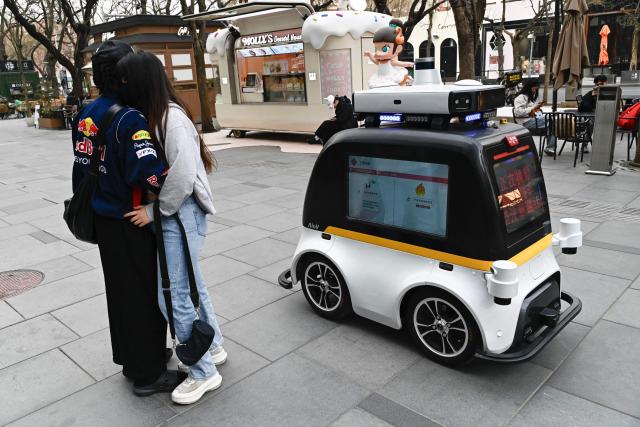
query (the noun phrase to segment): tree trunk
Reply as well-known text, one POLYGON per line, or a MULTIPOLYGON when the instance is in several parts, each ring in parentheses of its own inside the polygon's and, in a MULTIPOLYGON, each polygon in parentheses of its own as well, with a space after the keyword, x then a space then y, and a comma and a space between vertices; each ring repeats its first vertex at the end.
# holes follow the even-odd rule
POLYGON ((499 79, 502 80, 504 76, 504 45, 505 43, 504 32, 506 13, 506 0, 502 0, 502 13, 501 17, 500 30, 496 33, 495 33, 498 44, 498 67, 499 79))
POLYGON ((458 59, 460 72, 458 79, 473 79, 475 76, 475 50, 473 32, 471 24, 462 13, 456 13, 454 8, 454 15, 458 39, 458 59))
POLYGON ((631 48, 631 56, 629 70, 638 70, 638 46, 640 42, 640 20, 638 20, 635 25, 632 39, 631 48))
POLYGON ((54 98, 60 97, 60 87, 57 74, 56 76, 56 66, 57 62, 52 56, 47 65, 47 75, 49 76, 49 80, 52 90, 52 94, 54 98))
POLYGON ((496 33, 498 44, 498 67, 499 79, 502 80, 504 76, 504 45, 502 31, 498 31, 500 32, 496 33))
POLYGON ((474 79, 476 75, 476 58, 479 54, 480 44, 479 30, 484 14, 486 6, 486 0, 451 0, 450 3, 454 17, 458 38, 458 54, 460 70, 458 79, 474 79))
POLYGON ((518 70, 521 69, 522 63, 520 52, 521 48, 521 44, 523 40, 527 40, 526 37, 522 37, 521 33, 517 32, 515 36, 512 39, 512 46, 514 61, 514 69, 518 70))
MULTIPOLYGON (((212 117, 208 94, 208 91, 206 75, 206 65, 204 59, 205 51, 204 47, 205 43, 202 38, 206 37, 206 25, 205 21, 198 21, 197 27, 199 27, 200 35, 194 31, 193 37, 194 43, 193 42, 196 71, 196 76, 201 110, 202 130, 203 133, 215 132, 211 118, 212 117)), ((196 27, 195 22, 193 21, 192 27, 196 27)))
POLYGON ((47 94, 47 96, 51 95, 51 97, 56 98, 60 98, 60 89, 55 67, 57 63, 55 59, 51 54, 47 52, 44 57, 45 64, 44 65, 44 71, 42 74, 46 76, 45 79, 51 90, 51 94, 47 94))
POLYGON ((83 25, 80 32, 79 30, 76 34, 76 42, 74 52, 74 70, 69 70, 73 78, 73 94, 76 99, 82 99, 84 94, 84 87, 83 82, 85 74, 82 68, 85 63, 85 56, 82 52, 82 49, 87 46, 89 35, 89 28, 83 25))
POLYGON ((29 90, 27 86, 27 83, 23 68, 23 64, 24 58, 22 52, 21 38, 22 36, 22 30, 19 30, 17 35, 16 46, 16 54, 18 63, 18 67, 24 98, 26 110, 26 117, 31 117, 31 110, 29 102, 29 90))
POLYGON ((433 23, 434 11, 431 11, 428 16, 429 16, 428 35, 426 50, 426 57, 430 57, 431 47, 433 46, 432 35, 433 23))

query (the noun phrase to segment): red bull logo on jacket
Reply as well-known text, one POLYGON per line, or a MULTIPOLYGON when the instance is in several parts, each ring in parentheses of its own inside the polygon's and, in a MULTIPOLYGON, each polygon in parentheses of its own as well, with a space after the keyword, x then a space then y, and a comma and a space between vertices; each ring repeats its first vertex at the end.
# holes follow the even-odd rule
POLYGON ((91 117, 87 117, 79 122, 78 127, 78 131, 85 135, 86 137, 95 136, 97 135, 99 129, 94 122, 91 117))

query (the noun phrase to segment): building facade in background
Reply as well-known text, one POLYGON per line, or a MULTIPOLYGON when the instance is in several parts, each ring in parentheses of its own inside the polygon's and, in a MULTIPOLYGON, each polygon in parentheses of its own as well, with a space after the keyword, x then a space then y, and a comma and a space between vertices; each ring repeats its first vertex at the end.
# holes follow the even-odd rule
MULTIPOLYGON (((195 64, 191 34, 189 34, 187 23, 177 16, 159 15, 137 15, 92 26, 91 31, 93 42, 84 51, 89 58, 100 44, 109 39, 115 39, 128 43, 137 51, 146 51, 155 54, 161 61, 178 94, 187 105, 197 121, 201 121, 201 112, 197 88, 195 64)), ((215 117, 215 94, 220 92, 218 69, 209 61, 209 55, 205 55, 206 73, 208 84, 209 101, 212 113, 215 117)), ((97 90, 89 78, 91 86, 92 97, 97 95, 97 90)), ((212 33, 221 25, 215 26, 211 23, 207 25, 212 33)))

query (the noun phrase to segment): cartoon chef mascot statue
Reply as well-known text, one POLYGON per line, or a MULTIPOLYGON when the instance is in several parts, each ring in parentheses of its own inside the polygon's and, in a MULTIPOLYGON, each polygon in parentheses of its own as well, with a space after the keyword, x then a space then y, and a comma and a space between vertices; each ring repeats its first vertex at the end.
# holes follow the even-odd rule
POLYGON ((414 63, 399 61, 398 58, 403 49, 404 41, 404 37, 402 33, 402 22, 398 19, 392 19, 388 26, 375 31, 373 40, 375 48, 375 53, 367 52, 363 53, 377 66, 377 72, 369 79, 368 83, 370 88, 398 85, 406 85, 411 82, 411 78, 408 74, 406 67, 413 67, 414 63))

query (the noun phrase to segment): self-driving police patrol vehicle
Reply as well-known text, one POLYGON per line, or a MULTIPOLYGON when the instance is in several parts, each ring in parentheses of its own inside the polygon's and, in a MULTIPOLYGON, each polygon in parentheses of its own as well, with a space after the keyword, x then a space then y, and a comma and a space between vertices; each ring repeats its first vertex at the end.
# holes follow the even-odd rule
POLYGON ((304 204, 303 231, 292 261, 289 281, 282 273, 280 283, 285 287, 300 282, 306 299, 315 311, 326 318, 339 319, 353 312, 393 328, 406 328, 428 357, 445 364, 459 364, 476 357, 499 361, 524 361, 534 356, 578 314, 582 305, 577 298, 561 290, 562 277, 551 246, 559 244, 564 253, 574 253, 583 242, 578 219, 562 219, 558 234, 552 235, 546 189, 533 139, 527 130, 517 125, 487 126, 487 120, 504 101, 504 88, 470 81, 444 86, 428 62, 418 62, 414 86, 381 88, 354 93, 354 109, 365 118, 366 127, 343 131, 330 140, 317 159, 311 175, 304 204))

